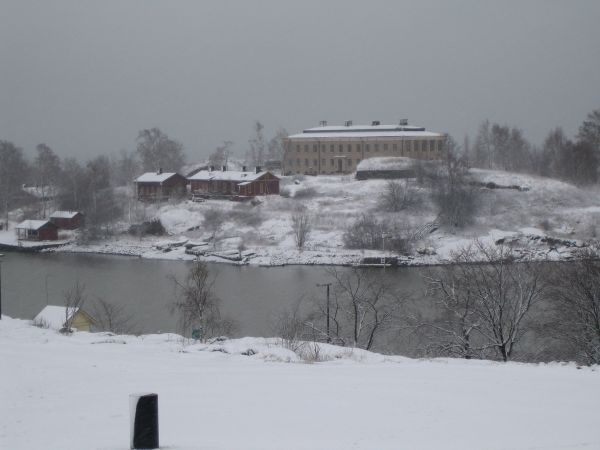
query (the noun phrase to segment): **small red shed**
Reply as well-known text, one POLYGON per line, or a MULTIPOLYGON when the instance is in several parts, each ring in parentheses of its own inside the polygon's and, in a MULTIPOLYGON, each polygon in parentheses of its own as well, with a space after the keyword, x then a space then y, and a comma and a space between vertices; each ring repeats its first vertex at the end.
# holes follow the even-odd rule
POLYGON ((15 227, 18 240, 36 240, 41 241, 54 240, 58 240, 58 227, 53 223, 47 220, 25 220, 15 227))
POLYGON ((58 228, 63 229, 72 230, 80 228, 83 224, 84 215, 80 212, 76 211, 56 211, 50 215, 49 220, 57 226, 58 228))

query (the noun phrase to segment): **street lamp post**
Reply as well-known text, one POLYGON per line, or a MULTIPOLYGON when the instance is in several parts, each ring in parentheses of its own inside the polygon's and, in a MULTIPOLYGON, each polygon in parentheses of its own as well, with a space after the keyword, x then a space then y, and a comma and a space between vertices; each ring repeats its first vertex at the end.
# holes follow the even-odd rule
POLYGON ((387 236, 387 234, 386 233, 382 233, 382 249, 383 257, 382 256, 383 263, 383 270, 385 271, 386 264, 385 247, 385 239, 387 236))
POLYGON ((326 310, 326 324, 327 342, 329 343, 331 342, 330 331, 330 287, 332 283, 324 283, 322 284, 318 284, 315 286, 320 287, 326 287, 326 295, 327 299, 326 310))
POLYGON ((1 271, 2 260, 1 258, 5 255, 1 254, 0 255, 0 321, 2 317, 2 288, 1 271))

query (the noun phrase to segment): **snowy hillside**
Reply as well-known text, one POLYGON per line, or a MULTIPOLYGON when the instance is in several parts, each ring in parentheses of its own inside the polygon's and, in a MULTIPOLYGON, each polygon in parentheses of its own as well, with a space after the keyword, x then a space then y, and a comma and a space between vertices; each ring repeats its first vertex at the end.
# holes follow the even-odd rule
POLYGON ((303 363, 296 354, 279 346, 277 341, 254 338, 185 346, 176 335, 121 336, 77 333, 69 337, 4 316, 0 322, 0 359, 11 364, 3 364, 0 391, 0 449, 116 450, 129 448, 128 394, 145 390, 158 393, 161 448, 176 450, 203 449, 443 449, 561 449, 600 448, 596 419, 600 416, 600 372, 595 368, 578 369, 573 365, 541 365, 455 360, 413 360, 324 345, 319 356, 327 362, 303 363))
POLYGON ((281 184, 283 195, 260 198, 260 204, 255 206, 223 200, 211 200, 201 203, 188 201, 161 205, 137 205, 137 216, 144 219, 159 218, 171 236, 160 238, 137 238, 122 234, 109 241, 91 245, 70 245, 61 250, 130 254, 153 258, 178 259, 191 259, 196 257, 185 253, 184 243, 208 242, 212 236, 202 227, 206 211, 217 209, 224 213, 223 226, 218 230, 216 242, 207 244, 206 260, 232 262, 222 255, 236 255, 241 246, 244 251, 244 262, 262 265, 294 264, 343 264, 359 262, 364 256, 381 256, 382 250, 351 250, 344 247, 343 234, 347 226, 364 215, 401 223, 409 230, 426 230, 414 244, 412 254, 401 256, 402 264, 434 264, 446 261, 452 250, 468 244, 475 238, 490 242, 503 238, 539 258, 562 259, 570 257, 574 247, 597 237, 600 214, 600 193, 597 188, 587 190, 553 179, 496 171, 471 169, 471 178, 479 190, 478 212, 473 225, 459 230, 436 226, 436 212, 426 188, 415 187, 418 202, 406 210, 396 213, 388 213, 378 208, 378 202, 386 184, 385 180, 356 181, 353 176, 283 177, 281 184), (303 252, 296 249, 292 229, 292 215, 300 207, 311 213, 313 228, 303 252))

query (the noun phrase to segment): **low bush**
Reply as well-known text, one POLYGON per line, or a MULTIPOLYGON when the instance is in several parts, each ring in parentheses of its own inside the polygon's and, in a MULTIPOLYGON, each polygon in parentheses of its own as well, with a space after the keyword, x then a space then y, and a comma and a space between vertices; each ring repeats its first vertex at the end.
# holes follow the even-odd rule
POLYGON ((347 228, 343 236, 343 241, 346 248, 353 249, 358 249, 391 250, 408 255, 412 249, 413 235, 408 228, 397 222, 388 222, 384 220, 379 220, 371 216, 363 215, 347 228))
POLYGON ((166 234, 166 230, 159 219, 154 219, 152 220, 143 222, 140 224, 132 224, 129 228, 127 233, 140 236, 150 235, 159 236, 166 234))

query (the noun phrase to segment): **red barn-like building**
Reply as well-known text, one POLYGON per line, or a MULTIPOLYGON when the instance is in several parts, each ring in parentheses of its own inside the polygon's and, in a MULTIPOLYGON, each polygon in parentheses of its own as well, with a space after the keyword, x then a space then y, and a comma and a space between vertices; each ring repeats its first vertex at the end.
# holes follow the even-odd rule
POLYGON ((192 194, 208 194, 240 196, 275 195, 279 195, 279 178, 267 171, 262 171, 258 168, 255 172, 247 171, 229 171, 225 170, 219 171, 201 171, 188 178, 189 179, 192 194))
POLYGON ((84 215, 80 212, 76 211, 56 211, 51 214, 49 220, 57 226, 58 228, 63 229, 72 230, 80 228, 83 224, 84 215))
POLYGON ((47 220, 25 220, 17 225, 15 228, 17 233, 17 238, 20 240, 36 240, 41 241, 54 240, 58 240, 58 226, 47 220))
POLYGON ((137 178, 134 182, 136 186, 138 200, 164 200, 175 197, 181 197, 185 195, 187 187, 187 179, 178 173, 170 173, 160 171, 154 172, 147 172, 137 178))

